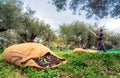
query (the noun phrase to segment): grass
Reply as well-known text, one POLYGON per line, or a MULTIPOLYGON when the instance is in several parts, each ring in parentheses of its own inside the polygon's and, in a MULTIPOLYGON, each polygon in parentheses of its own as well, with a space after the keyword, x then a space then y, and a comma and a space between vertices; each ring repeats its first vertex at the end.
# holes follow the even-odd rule
POLYGON ((120 53, 80 53, 64 52, 56 52, 56 54, 62 57, 67 59, 67 63, 55 68, 48 69, 44 70, 37 70, 32 67, 19 67, 15 65, 9 63, 5 61, 2 57, 2 50, 0 50, 0 78, 119 78, 120 76, 120 53))

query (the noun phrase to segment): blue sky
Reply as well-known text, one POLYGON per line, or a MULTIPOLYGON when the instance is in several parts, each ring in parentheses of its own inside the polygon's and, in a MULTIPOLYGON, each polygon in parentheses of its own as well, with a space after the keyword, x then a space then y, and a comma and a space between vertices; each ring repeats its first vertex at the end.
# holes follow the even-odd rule
POLYGON ((93 19, 89 19, 87 20, 85 19, 85 15, 80 15, 82 16, 77 15, 73 15, 71 11, 69 10, 58 12, 56 10, 55 6, 52 5, 48 3, 48 0, 22 0, 24 4, 23 6, 24 8, 28 6, 32 8, 31 9, 36 11, 35 13, 35 17, 36 17, 40 20, 44 20, 46 24, 47 23, 50 24, 52 29, 57 29, 59 26, 60 25, 64 23, 70 23, 74 21, 78 20, 83 22, 92 24, 96 22, 99 24, 99 27, 105 25, 108 30, 113 31, 120 32, 120 19, 115 19, 117 20, 113 19, 104 19, 97 21, 93 19))

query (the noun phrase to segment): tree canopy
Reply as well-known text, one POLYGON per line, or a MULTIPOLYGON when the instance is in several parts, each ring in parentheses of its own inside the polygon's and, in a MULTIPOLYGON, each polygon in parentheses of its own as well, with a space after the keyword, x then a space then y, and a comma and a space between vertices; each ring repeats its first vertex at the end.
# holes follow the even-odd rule
MULTIPOLYGON (((13 44, 21 43, 26 42, 32 42, 34 41, 39 42, 49 47, 50 48, 61 47, 61 45, 64 49, 65 47, 70 48, 74 48, 74 46, 79 47, 85 48, 89 48, 93 47, 96 39, 95 39, 94 35, 89 32, 88 33, 87 27, 93 31, 95 32, 97 29, 97 23, 94 28, 94 26, 86 24, 83 22, 76 21, 69 24, 61 24, 58 31, 59 31, 57 34, 51 29, 49 24, 47 24, 43 21, 38 20, 35 16, 34 18, 35 11, 34 11, 29 7, 26 8, 26 11, 23 11, 22 5, 24 4, 20 1, 22 0, 0 0, 0 46, 1 44, 0 48, 3 48, 13 44)), ((109 15, 109 13, 104 15, 104 11, 105 10, 96 9, 99 8, 96 6, 102 6, 99 4, 97 4, 97 2, 102 4, 103 6, 102 0, 99 1, 97 0, 95 4, 91 4, 96 0, 71 0, 70 2, 70 5, 72 5, 70 8, 72 11, 77 13, 77 12, 81 13, 82 8, 84 7, 85 9, 88 13, 87 17, 96 15, 98 17, 102 18, 105 16, 109 15), (87 6, 89 2, 90 6, 91 5, 91 8, 87 6), (81 10, 77 10, 80 8, 81 6, 81 10), (92 7, 97 7, 93 9, 92 8, 92 7), (74 6, 73 4, 74 2, 74 6), (99 16, 99 12, 100 14, 99 16), (80 1, 82 2, 79 2, 80 1), (91 9, 93 10, 90 10, 91 9)), ((120 34, 108 33, 108 34, 105 40, 107 41, 107 46, 110 48, 119 48, 120 44, 119 42, 120 38, 120 34), (107 39, 108 36, 111 39, 107 39)), ((119 9, 116 10, 118 14, 117 15, 115 11, 113 11, 115 6, 119 6, 120 4, 118 4, 120 1, 115 0, 110 0, 112 1, 105 1, 110 3, 113 1, 113 5, 112 3, 111 6, 113 8, 104 9, 108 11, 105 12, 111 12, 110 15, 116 18, 119 18, 120 16, 118 12, 120 12, 119 7, 115 7, 119 9), (111 10, 107 10, 109 9, 111 9, 111 10)), ((57 8, 58 6, 58 10, 62 10, 67 8, 67 4, 68 0, 57 0, 53 0, 54 4, 57 8)), ((105 6, 108 6, 108 4, 105 4, 105 6)))
POLYGON ((72 13, 77 13, 81 14, 83 11, 87 12, 86 15, 87 18, 93 17, 98 18, 103 18, 108 16, 114 18, 120 18, 120 0, 52 0, 52 1, 51 3, 56 6, 57 10, 57 11, 66 10, 68 8, 72 11, 74 12, 72 13))
POLYGON ((51 29, 49 24, 47 24, 43 21, 41 21, 35 17, 34 18, 35 11, 34 11, 29 7, 26 8, 26 11, 23 11, 22 7, 23 3, 22 4, 21 0, 0 0, 0 44, 2 44, 2 46, 0 46, 1 47, 6 47, 13 44, 27 42, 32 42, 36 40, 37 38, 37 41, 41 41, 40 40, 44 41, 48 41, 47 44, 51 43, 50 42, 50 41, 54 40, 54 31, 51 30, 53 29, 51 29))
POLYGON ((20 15, 22 8, 22 2, 19 0, 0 0, 0 32, 6 31, 7 30, 13 28, 18 25, 19 19, 19 18, 21 14, 20 15))
POLYGON ((93 44, 92 43, 95 43, 93 42, 94 40, 93 40, 93 35, 90 34, 89 33, 86 27, 87 25, 84 22, 79 22, 79 21, 73 22, 74 23, 68 24, 68 25, 64 24, 60 26, 60 33, 63 36, 63 38, 67 40, 67 43, 72 43, 76 45, 76 47, 82 47, 83 48, 84 47, 85 48, 87 43, 88 44, 88 42, 91 42, 92 41, 92 43, 91 44, 89 43, 91 45, 90 48, 93 44))

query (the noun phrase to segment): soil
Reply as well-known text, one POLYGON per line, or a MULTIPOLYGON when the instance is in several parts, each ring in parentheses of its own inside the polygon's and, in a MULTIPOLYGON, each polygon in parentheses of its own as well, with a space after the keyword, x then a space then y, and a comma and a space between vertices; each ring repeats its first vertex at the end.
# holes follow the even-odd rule
POLYGON ((34 59, 34 60, 39 66, 44 67, 51 67, 56 65, 60 63, 61 61, 61 60, 54 56, 49 53, 48 53, 43 56, 37 59, 34 59))

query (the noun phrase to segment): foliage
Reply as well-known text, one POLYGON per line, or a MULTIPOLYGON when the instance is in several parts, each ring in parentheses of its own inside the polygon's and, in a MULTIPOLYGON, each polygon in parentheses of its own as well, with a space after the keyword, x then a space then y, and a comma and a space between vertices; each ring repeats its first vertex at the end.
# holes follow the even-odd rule
POLYGON ((22 8, 22 2, 19 0, 0 0, 0 32, 7 31, 5 30, 11 29, 18 25, 19 20, 19 16, 21 12, 22 8))
POLYGON ((88 25, 83 22, 76 21, 72 23, 67 25, 65 24, 61 25, 59 30, 61 35, 65 41, 66 39, 67 41, 67 43, 72 44, 74 44, 78 47, 85 47, 83 48, 89 47, 89 48, 94 44, 95 40, 95 38, 93 34, 89 33, 88 29, 86 28, 90 28, 91 30, 95 30, 93 26, 88 25))
POLYGON ((14 65, 7 62, 3 59, 1 54, 3 50, 0 53, 0 78, 31 78, 83 78, 81 77, 90 78, 111 78, 120 77, 120 53, 79 53, 63 52, 56 52, 56 54, 67 59, 67 63, 55 68, 53 68, 42 70, 36 70, 35 68, 31 67, 19 67, 14 65))
POLYGON ((0 48, 4 48, 17 43, 19 39, 17 39, 17 35, 12 31, 4 31, 6 32, 1 32, 0 35, 0 48))
POLYGON ((22 8, 22 4, 24 4, 20 1, 22 0, 1 0, 0 3, 0 32, 1 32, 0 35, 0 44, 3 44, 0 47, 1 48, 7 47, 13 44, 21 43, 26 42, 32 42, 34 41, 39 42, 41 39, 43 42, 47 42, 47 46, 49 46, 55 39, 55 35, 52 29, 51 29, 49 24, 44 23, 44 21, 40 21, 36 18, 34 16, 35 10, 34 12, 31 8, 27 7, 26 11, 23 11, 22 8), (51 40, 51 43, 50 42, 51 40))
POLYGON ((120 5, 120 1, 116 0, 52 0, 51 3, 56 6, 56 7, 58 11, 62 10, 66 10, 64 9, 68 8, 74 12, 72 13, 77 13, 82 14, 83 11, 84 13, 87 12, 86 14, 87 18, 89 18, 93 16, 93 17, 96 16, 96 18, 103 18, 107 16, 109 16, 115 18, 120 18, 120 7, 119 9, 120 5))
MULTIPOLYGON (((63 24, 61 25, 58 33, 57 34, 51 29, 49 24, 47 24, 43 21, 41 21, 34 17, 35 11, 28 7, 27 7, 26 11, 23 11, 22 7, 23 3, 22 4, 21 0, 0 0, 0 48, 8 47, 8 46, 19 43, 28 42, 33 42, 33 41, 42 43, 50 48, 54 48, 55 49, 57 47, 69 49, 69 48, 73 49, 77 46, 78 47, 90 48, 95 46, 95 40, 96 38, 89 32, 88 32, 87 28, 91 29, 92 31, 96 32, 97 28, 96 30, 97 27, 86 24, 83 22, 76 21, 69 24, 63 24)), ((112 47, 115 48, 119 48, 119 34, 118 34, 111 33, 106 36, 108 38, 104 38, 106 39, 106 44, 107 48, 111 49, 112 47)), ((54 0, 53 3, 54 5, 54 1, 56 5, 61 8, 61 10, 66 7, 62 5, 66 5, 67 7, 67 0, 54 0), (62 2, 64 3, 61 3, 62 2), (56 4, 57 3, 59 4, 56 4)), ((81 4, 83 2, 88 0, 81 1, 82 0, 80 0, 75 0, 71 2, 72 5, 75 4, 81 4), (79 1, 77 3, 75 2, 79 1), (79 2, 80 1, 82 2, 80 3, 79 2)), ((101 1, 96 0, 97 2, 95 3, 103 2, 103 0, 101 1)), ((113 4, 117 6, 119 2, 115 1, 116 4, 113 4)), ((92 3, 95 1, 93 1, 89 0, 87 1, 92 3)), ((76 12, 77 10, 77 6, 79 6, 80 5, 76 5, 76 12)), ((113 1, 109 1, 110 3, 115 0, 111 0, 113 1)), ((96 6, 99 4, 93 4, 96 6)), ((87 3, 84 4, 87 5, 87 3)), ((108 5, 107 3, 106 5, 108 5)))
POLYGON ((43 44, 50 48, 53 47, 54 47, 54 45, 56 42, 56 35, 54 31, 50 28, 50 25, 46 24, 46 28, 45 25, 43 30, 40 30, 45 32, 40 32, 42 33, 38 36, 42 39, 42 44, 43 44))
POLYGON ((85 45, 85 42, 87 38, 87 30, 84 23, 76 21, 77 22, 74 22, 70 24, 66 25, 64 24, 60 26, 60 32, 63 37, 66 38, 66 39, 68 42, 69 43, 73 42, 77 47, 83 47, 83 45, 84 43, 85 45), (83 44, 79 45, 81 44, 79 43, 83 43, 83 44), (83 31, 84 31, 84 32, 83 33, 83 31), (86 32, 85 33, 85 31, 86 31, 86 32))
POLYGON ((113 44, 109 41, 105 41, 105 46, 107 50, 109 49, 113 49, 113 44))
MULTIPOLYGON (((88 35, 87 41, 86 48, 93 48, 91 47, 96 46, 95 42, 96 44, 96 38, 89 30, 88 35)), ((97 30, 97 25, 96 24, 94 25, 93 26, 88 24, 87 27, 87 28, 95 33, 98 33, 96 32, 97 30)))
POLYGON ((120 47, 120 33, 116 33, 112 32, 113 33, 110 33, 108 41, 112 43, 111 44, 113 45, 113 48, 119 49, 120 47))

